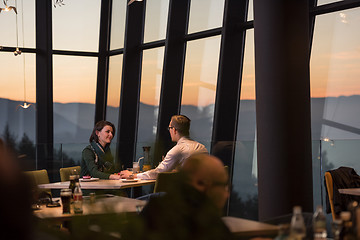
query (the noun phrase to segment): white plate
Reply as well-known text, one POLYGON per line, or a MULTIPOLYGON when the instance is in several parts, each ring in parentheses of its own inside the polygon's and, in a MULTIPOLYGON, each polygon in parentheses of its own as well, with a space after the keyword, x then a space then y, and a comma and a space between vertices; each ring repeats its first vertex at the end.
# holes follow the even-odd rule
POLYGON ((136 182, 140 180, 141 179, 134 178, 136 179, 122 179, 122 182, 136 182))
POLYGON ((80 181, 84 182, 97 181, 100 179, 98 178, 94 178, 86 179, 80 178, 80 181))

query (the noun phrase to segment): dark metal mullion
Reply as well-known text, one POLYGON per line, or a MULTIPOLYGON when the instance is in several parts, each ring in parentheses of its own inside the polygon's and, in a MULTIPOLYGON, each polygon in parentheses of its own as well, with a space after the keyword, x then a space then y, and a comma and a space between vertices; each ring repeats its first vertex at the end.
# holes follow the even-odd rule
POLYGON ((125 168, 132 166, 132 162, 135 158, 135 154, 137 134, 138 112, 140 101, 141 64, 142 60, 142 51, 140 47, 143 40, 143 36, 145 16, 145 1, 140 2, 135 2, 127 7, 125 37, 124 44, 123 67, 121 89, 119 113, 119 118, 117 140, 117 151, 116 156, 122 163, 125 168))
MULTIPOLYGON (((1 47, 0 52, 14 52, 16 49, 16 47, 6 47, 2 46, 2 49, 1 47)), ((22 53, 36 53, 36 49, 32 48, 18 48, 20 49, 22 53)))
POLYGON ((123 49, 110 50, 109 52, 109 56, 113 56, 123 54, 124 53, 124 49, 122 48, 123 49))
POLYGON ((143 44, 141 47, 142 50, 146 50, 148 49, 161 47, 165 46, 165 40, 160 40, 156 41, 143 44))
POLYGON ((199 32, 188 34, 184 36, 185 41, 196 40, 204 38, 216 36, 221 34, 222 32, 222 28, 220 27, 218 28, 216 28, 199 32))
POLYGON ((74 56, 83 56, 88 57, 86 56, 93 57, 98 57, 99 55, 99 53, 97 52, 90 52, 76 51, 60 50, 53 50, 53 54, 55 55, 59 55, 74 56))
POLYGON ((239 30, 237 26, 246 21, 248 5, 248 0, 226 0, 225 4, 223 22, 223 28, 220 53, 218 77, 216 92, 216 97, 214 115, 212 138, 212 146, 216 146, 221 152, 215 152, 212 147, 212 154, 226 156, 230 159, 222 159, 225 165, 229 166, 230 172, 230 181, 232 182, 234 158, 235 152, 235 145, 237 133, 237 126, 239 111, 242 74, 243 60, 246 30, 239 30), (217 146, 223 146, 220 148, 217 146))
POLYGON ((37 107, 36 116, 36 142, 38 169, 47 169, 49 172, 49 179, 53 181, 55 173, 52 172, 54 164, 53 161, 53 145, 54 141, 53 136, 53 76, 52 65, 53 61, 52 56, 52 2, 48 1, 36 0, 36 47, 37 51, 36 56, 36 109, 37 107))
POLYGON ((165 47, 164 61, 162 78, 160 99, 158 121, 157 128, 156 143, 154 155, 154 165, 161 161, 161 156, 166 153, 171 144, 171 140, 167 128, 172 115, 179 114, 180 110, 183 78, 186 47, 186 43, 183 37, 186 35, 188 26, 188 20, 190 5, 190 0, 184 0, 180 1, 176 0, 170 0, 169 5, 169 9, 165 47))
POLYGON ((310 9, 310 14, 313 15, 318 15, 325 14, 338 11, 347 10, 353 8, 360 7, 360 1, 358 0, 348 0, 346 1, 341 1, 333 3, 325 4, 320 6, 314 7, 310 9))
MULTIPOLYGON (((315 24, 315 20, 316 16, 314 15, 309 14, 309 46, 309 60, 311 56, 311 53, 312 45, 314 30, 315 24)), ((314 8, 317 4, 317 0, 309 0, 309 9, 310 9, 314 8)))
POLYGON ((110 40, 111 18, 112 1, 106 0, 102 0, 101 3, 100 29, 99 40, 99 53, 98 60, 97 83, 96 93, 95 114, 95 120, 94 118, 95 123, 101 120, 105 120, 106 116, 107 94, 108 78, 109 60, 108 51, 109 53, 110 40))

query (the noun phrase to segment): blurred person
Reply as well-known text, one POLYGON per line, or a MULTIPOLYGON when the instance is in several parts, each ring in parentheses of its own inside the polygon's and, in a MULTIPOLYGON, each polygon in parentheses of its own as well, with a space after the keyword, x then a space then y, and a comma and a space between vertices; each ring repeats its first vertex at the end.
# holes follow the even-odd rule
POLYGON ((144 223, 144 231, 143 238, 148 239, 215 239, 217 240, 234 238, 232 234, 221 219, 222 211, 229 195, 228 182, 228 175, 221 160, 208 154, 196 154, 187 159, 178 173, 178 178, 173 184, 173 190, 163 196, 151 199, 141 213, 144 223))
MULTIPOLYGON (((208 152, 204 145, 198 142, 193 140, 189 138, 190 124, 191 120, 187 117, 183 115, 175 115, 171 117, 168 129, 171 137, 171 140, 177 144, 174 147, 168 151, 166 155, 160 163, 156 168, 139 174, 134 174, 134 178, 147 179, 156 179, 158 173, 165 172, 170 172, 174 170, 183 165, 185 159, 194 154, 201 153, 208 153, 208 152)), ((121 178, 126 178, 133 174, 132 172, 125 170, 120 172, 121 178)))
POLYGON ((102 179, 120 179, 120 177, 116 172, 115 174, 116 169, 113 156, 110 150, 110 145, 112 140, 115 135, 115 126, 110 122, 102 120, 95 124, 91 135, 89 139, 90 145, 84 148, 82 152, 81 169, 81 176, 91 175, 90 176, 102 179))
POLYGON ((3 141, 0 138, 0 189, 1 193, 0 202, 0 239, 33 239, 32 227, 31 198, 31 188, 32 190, 31 182, 21 170, 19 165, 15 156, 15 152, 11 151, 9 147, 5 145, 3 141))

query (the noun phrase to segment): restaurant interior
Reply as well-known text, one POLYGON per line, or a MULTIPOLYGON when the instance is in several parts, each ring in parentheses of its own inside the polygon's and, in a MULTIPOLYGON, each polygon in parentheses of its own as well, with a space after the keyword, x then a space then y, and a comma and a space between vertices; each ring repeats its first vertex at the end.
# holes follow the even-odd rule
MULTIPOLYGON (((316 0, 298 1, 276 0, 268 1, 250 0, 24 0, 5 0, 0 3, 0 24, 2 31, 0 39, 0 71, 2 75, 0 82, 0 137, 15 153, 23 171, 47 170, 49 183, 61 182, 60 169, 80 165, 82 150, 89 144, 88 140, 95 123, 105 119, 115 125, 116 133, 110 147, 117 164, 123 169, 131 168, 134 162, 145 156, 154 169, 173 145, 167 128, 172 115, 183 114, 191 119, 190 137, 203 144, 211 154, 219 157, 229 172, 230 194, 223 212, 224 216, 271 223, 292 216, 294 206, 301 206, 303 213, 311 216, 320 204, 326 215, 328 235, 332 236, 331 225, 334 216, 327 210, 328 192, 325 180, 325 172, 345 166, 359 172, 360 126, 360 85, 357 81, 360 74, 360 32, 355 24, 360 18, 360 0, 316 0)), ((125 190, 128 196, 149 194, 155 190, 153 184, 125 190)), ((52 189, 52 196, 59 197, 60 189, 52 189)))

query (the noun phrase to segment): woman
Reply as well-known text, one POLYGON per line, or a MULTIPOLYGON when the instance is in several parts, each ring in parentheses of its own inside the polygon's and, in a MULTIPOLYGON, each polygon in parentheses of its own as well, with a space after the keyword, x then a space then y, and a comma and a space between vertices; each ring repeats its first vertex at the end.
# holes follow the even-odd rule
POLYGON ((93 130, 89 140, 90 144, 82 151, 81 172, 81 175, 84 176, 88 175, 102 179, 120 179, 120 176, 117 174, 111 174, 115 172, 115 168, 114 159, 111 153, 110 148, 110 144, 115 134, 115 128, 113 124, 107 121, 102 120, 97 122, 93 130))

